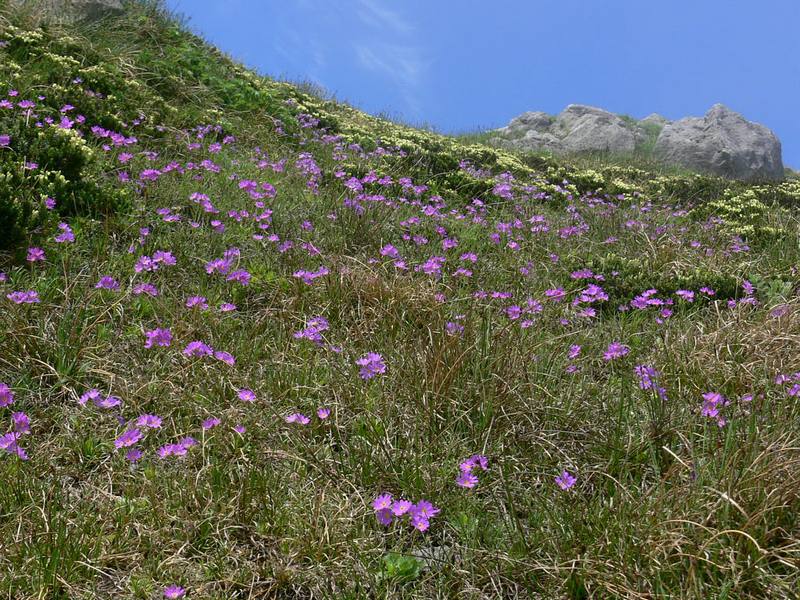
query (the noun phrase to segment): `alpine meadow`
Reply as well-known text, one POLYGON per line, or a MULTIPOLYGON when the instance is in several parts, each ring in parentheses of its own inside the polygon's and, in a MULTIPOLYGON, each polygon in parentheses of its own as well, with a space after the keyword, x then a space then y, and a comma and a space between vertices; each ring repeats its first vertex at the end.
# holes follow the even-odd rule
POLYGON ((0 2, 0 599, 378 599, 515 598, 746 599, 800 598, 800 180, 791 171, 780 181, 738 181, 661 165, 643 157, 558 156, 492 145, 485 134, 450 136, 372 116, 314 90, 251 72, 200 38, 156 1, 127 1, 124 12, 96 19, 54 20, 43 2, 0 2))

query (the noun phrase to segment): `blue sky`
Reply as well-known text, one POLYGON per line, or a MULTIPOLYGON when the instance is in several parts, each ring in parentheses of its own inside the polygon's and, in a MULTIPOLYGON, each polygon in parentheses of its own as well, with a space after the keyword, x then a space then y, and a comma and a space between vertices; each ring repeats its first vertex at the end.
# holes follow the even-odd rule
POLYGON ((671 119, 702 114, 717 101, 772 129, 782 141, 785 164, 800 169, 800 0, 491 0, 167 0, 168 6, 188 17, 190 27, 233 57, 267 75, 317 82, 341 99, 371 113, 383 113, 451 133, 505 125, 513 116, 531 109, 557 113, 569 103, 589 104, 640 118, 656 111, 671 119))

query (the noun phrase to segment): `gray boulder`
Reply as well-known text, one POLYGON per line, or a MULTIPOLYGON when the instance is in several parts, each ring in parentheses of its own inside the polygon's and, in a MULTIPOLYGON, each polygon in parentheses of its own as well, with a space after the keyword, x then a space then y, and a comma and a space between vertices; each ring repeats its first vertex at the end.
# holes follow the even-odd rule
POLYGON ((507 127, 497 130, 499 145, 528 150, 543 150, 559 153, 601 152, 624 153, 633 151, 636 143, 636 129, 613 113, 594 107, 573 104, 568 106, 559 114, 554 116, 541 112, 530 112, 522 114, 511 121, 507 127))
POLYGON ((85 18, 93 20, 108 16, 119 15, 123 13, 124 9, 121 0, 71 0, 75 10, 85 18))
POLYGON ((690 169, 735 179, 754 180, 779 180, 784 178, 780 140, 767 127, 746 120, 739 114, 721 104, 716 104, 702 118, 690 117, 666 124, 657 138, 654 150, 656 156, 666 163, 680 165, 690 169))
POLYGON ((110 16, 117 16, 123 14, 125 10, 121 0, 11 0, 12 4, 24 7, 34 5, 40 12, 41 18, 45 21, 66 23, 81 20, 96 20, 110 16))

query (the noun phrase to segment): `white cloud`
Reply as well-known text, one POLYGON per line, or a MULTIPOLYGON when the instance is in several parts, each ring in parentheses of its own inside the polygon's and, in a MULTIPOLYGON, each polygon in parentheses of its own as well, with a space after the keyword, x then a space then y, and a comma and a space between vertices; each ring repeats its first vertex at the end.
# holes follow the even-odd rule
POLYGON ((413 26, 407 22, 401 14, 387 7, 379 0, 358 0, 358 5, 356 12, 359 18, 366 24, 375 28, 385 30, 389 30, 397 34, 406 35, 412 34, 414 30, 413 26))
POLYGON ((421 111, 419 95, 428 63, 425 59, 414 28, 401 13, 386 6, 382 0, 357 0, 356 14, 367 28, 366 33, 352 43, 358 64, 363 68, 378 74, 392 83, 412 115, 418 117, 421 111))

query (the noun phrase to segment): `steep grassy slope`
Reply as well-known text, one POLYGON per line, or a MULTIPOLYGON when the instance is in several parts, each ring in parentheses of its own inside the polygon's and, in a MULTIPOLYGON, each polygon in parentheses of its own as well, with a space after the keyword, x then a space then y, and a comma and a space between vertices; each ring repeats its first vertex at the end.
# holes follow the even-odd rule
POLYGON ((520 155, 400 126, 303 93, 291 85, 255 76, 202 43, 151 4, 140 4, 115 22, 61 28, 43 25, 17 9, 0 12, 0 246, 0 593, 8 598, 154 598, 179 585, 189 598, 793 597, 800 582, 800 305, 798 294, 800 182, 753 187, 695 175, 666 176, 627 166, 580 166, 520 155))

